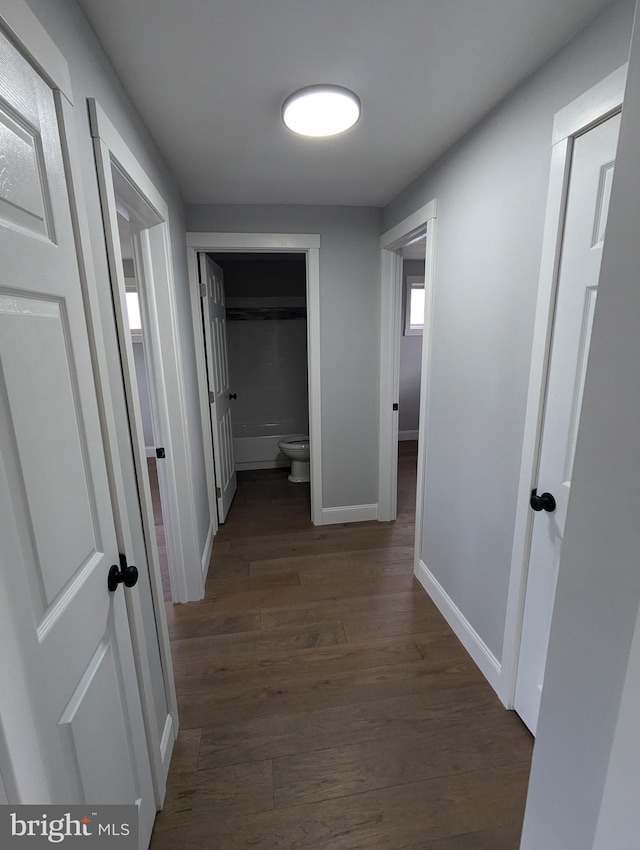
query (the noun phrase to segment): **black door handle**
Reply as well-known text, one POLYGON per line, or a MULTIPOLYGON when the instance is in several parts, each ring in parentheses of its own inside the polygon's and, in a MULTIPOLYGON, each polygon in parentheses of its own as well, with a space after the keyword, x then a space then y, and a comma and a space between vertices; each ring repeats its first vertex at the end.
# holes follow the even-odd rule
POLYGON ((237 394, 235 393, 229 393, 229 400, 233 400, 237 399, 237 394))
POLYGON ((138 580, 138 571, 136 567, 132 565, 127 565, 127 560, 125 555, 119 554, 120 565, 111 565, 108 575, 108 588, 110 592, 114 592, 120 583, 124 583, 125 586, 129 588, 134 587, 138 580))
POLYGON ((537 494, 537 488, 534 488, 531 494, 530 501, 530 505, 533 510, 537 512, 544 510, 548 512, 553 512, 556 508, 556 501, 554 497, 551 493, 546 492, 540 495, 537 494))

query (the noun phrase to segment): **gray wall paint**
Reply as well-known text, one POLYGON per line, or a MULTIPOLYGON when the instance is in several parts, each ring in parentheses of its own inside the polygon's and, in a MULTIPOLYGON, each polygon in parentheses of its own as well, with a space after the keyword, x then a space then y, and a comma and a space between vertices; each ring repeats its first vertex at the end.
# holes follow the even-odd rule
MULTIPOLYGON (((411 335, 407 336, 403 334, 401 338, 399 396, 399 431, 416 431, 419 426, 419 409, 422 351, 422 335, 411 335)), ((403 310, 406 303, 406 276, 424 276, 425 268, 425 261, 415 260, 404 260, 403 265, 403 310)), ((403 325, 405 316, 403 312, 403 325)))
POLYGON ((109 287, 109 281, 95 164, 86 103, 86 97, 95 97, 169 205, 169 219, 180 346, 184 368, 186 405, 192 463, 191 477, 198 514, 198 526, 203 550, 209 522, 204 465, 203 441, 197 391, 197 382, 186 265, 184 208, 176 182, 109 62, 87 21, 74 0, 26 0, 65 57, 69 65, 76 107, 74 111, 91 240, 92 254, 99 286, 109 287))
POLYGON ((320 233, 320 294, 322 422, 323 508, 376 503, 378 483, 377 459, 378 445, 380 274, 379 269, 379 238, 381 230, 381 210, 368 208, 250 205, 188 205, 187 210, 187 226, 189 231, 313 233, 320 233))
POLYGON ((623 0, 607 10, 384 210, 385 230, 434 197, 438 199, 431 375, 429 407, 423 560, 497 658, 501 657, 534 317, 550 161, 552 121, 556 112, 627 60, 634 3, 623 0))
POLYGON ((548 655, 521 850, 592 850, 601 806, 602 816, 596 846, 602 850, 629 850, 638 846, 638 788, 638 700, 640 693, 637 636, 640 583, 638 560, 640 549, 640 487, 638 469, 640 406, 640 309, 638 219, 640 172, 638 168, 638 140, 640 136, 640 43, 636 29, 628 81, 591 342, 561 564, 554 607, 548 655))

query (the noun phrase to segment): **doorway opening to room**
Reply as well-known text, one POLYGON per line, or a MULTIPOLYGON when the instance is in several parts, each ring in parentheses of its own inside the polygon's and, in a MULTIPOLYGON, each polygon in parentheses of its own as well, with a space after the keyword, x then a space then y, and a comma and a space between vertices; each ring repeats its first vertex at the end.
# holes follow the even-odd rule
POLYGON ((420 411, 420 397, 425 305, 425 262, 426 234, 422 233, 400 250, 402 261, 402 306, 400 320, 400 341, 398 415, 397 519, 415 520, 415 511, 420 411))
POLYGON ((310 462, 306 282, 306 257, 298 253, 216 252, 200 255, 201 307, 216 479, 216 493, 219 524, 224 524, 233 499, 246 506, 247 498, 260 505, 262 519, 269 524, 268 511, 286 512, 293 523, 296 516, 304 526, 308 524, 310 512, 310 462))
POLYGON ((414 567, 419 567, 422 544, 422 501, 425 471, 424 467, 429 364, 431 307, 435 237, 436 202, 433 200, 381 236, 381 274, 382 284, 381 313, 379 503, 379 521, 415 522, 414 567))
MULTIPOLYGON (((141 289, 141 265, 140 256, 136 257, 136 247, 134 242, 142 227, 134 210, 130 209, 122 199, 116 196, 117 220, 125 286, 128 327, 131 338, 134 361, 134 373, 130 377, 129 400, 130 407, 135 398, 139 413, 139 426, 142 431, 144 448, 145 466, 137 471, 139 479, 146 472, 153 511, 154 526, 153 531, 158 554, 164 600, 169 604, 172 600, 172 592, 158 464, 165 456, 165 449, 157 436, 154 420, 151 389, 153 385, 150 360, 151 352, 147 318, 143 300, 145 294, 141 289)), ((134 429, 136 417, 130 410, 130 421, 134 429)))
MULTIPOLYGON (((285 455, 271 459, 271 474, 288 486, 285 492, 289 495, 302 492, 301 488, 310 488, 304 498, 304 522, 319 525, 323 523, 320 361, 319 234, 204 233, 190 232, 187 237, 191 300, 203 434, 209 449, 206 456, 206 473, 214 516, 224 517, 234 485, 232 479, 237 477, 233 447, 232 412, 225 412, 225 406, 239 401, 239 394, 230 388, 226 394, 220 391, 224 375, 217 377, 215 365, 221 370, 226 359, 227 370, 229 362, 226 345, 222 347, 219 340, 228 341, 226 304, 222 311, 212 303, 224 295, 224 271, 210 255, 228 264, 230 254, 248 255, 263 255, 266 262, 270 255, 293 255, 302 259, 292 260, 291 265, 304 270, 304 305, 306 309, 307 429, 303 434, 288 433, 285 437, 308 436, 309 458, 309 483, 288 481, 287 477, 295 472, 284 467, 285 455), (232 450, 216 449, 215 443, 226 436, 226 445, 232 450), (215 323, 224 327, 213 333, 215 323)), ((253 471, 246 468, 240 470, 241 477, 265 472, 259 469, 253 471)), ((252 459, 245 456, 241 463, 263 460, 254 455, 252 459)), ((279 297, 302 298, 300 292, 279 297)), ((301 308, 303 303, 299 300, 288 306, 301 308)), ((295 359, 305 361, 301 349, 295 359)), ((247 323, 249 319, 235 319, 231 321, 247 323)), ((250 521, 252 525, 258 513, 254 513, 250 521)), ((294 317, 280 321, 296 322, 294 317)), ((254 495, 256 502, 265 502, 254 495)), ((260 321, 275 321, 274 317, 260 321)), ((302 426, 295 422, 295 430, 302 426)), ((240 450, 250 449, 250 444, 240 450)))

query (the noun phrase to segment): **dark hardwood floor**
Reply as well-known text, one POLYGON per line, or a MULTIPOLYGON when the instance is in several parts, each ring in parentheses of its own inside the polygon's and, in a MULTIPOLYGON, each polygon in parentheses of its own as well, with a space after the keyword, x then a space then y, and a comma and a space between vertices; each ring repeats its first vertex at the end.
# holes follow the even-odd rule
POLYGON ((284 470, 239 473, 238 494, 216 541, 205 601, 168 608, 179 703, 181 729, 169 777, 165 809, 158 815, 151 850, 182 848, 293 848, 391 850, 514 850, 518 847, 533 740, 516 715, 505 710, 412 574, 416 444, 400 445, 398 521, 313 528, 309 520, 309 486, 289 483, 284 470))

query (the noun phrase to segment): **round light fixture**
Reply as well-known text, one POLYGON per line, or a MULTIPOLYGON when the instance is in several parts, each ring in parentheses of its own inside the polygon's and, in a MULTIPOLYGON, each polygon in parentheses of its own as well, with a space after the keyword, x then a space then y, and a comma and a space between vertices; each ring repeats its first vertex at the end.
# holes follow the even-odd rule
POLYGON ((359 119, 361 107, 359 98, 350 90, 336 85, 314 85, 295 92, 286 99, 282 107, 282 117, 285 124, 292 131, 300 135, 316 137, 326 137, 339 134, 354 126, 359 119))

